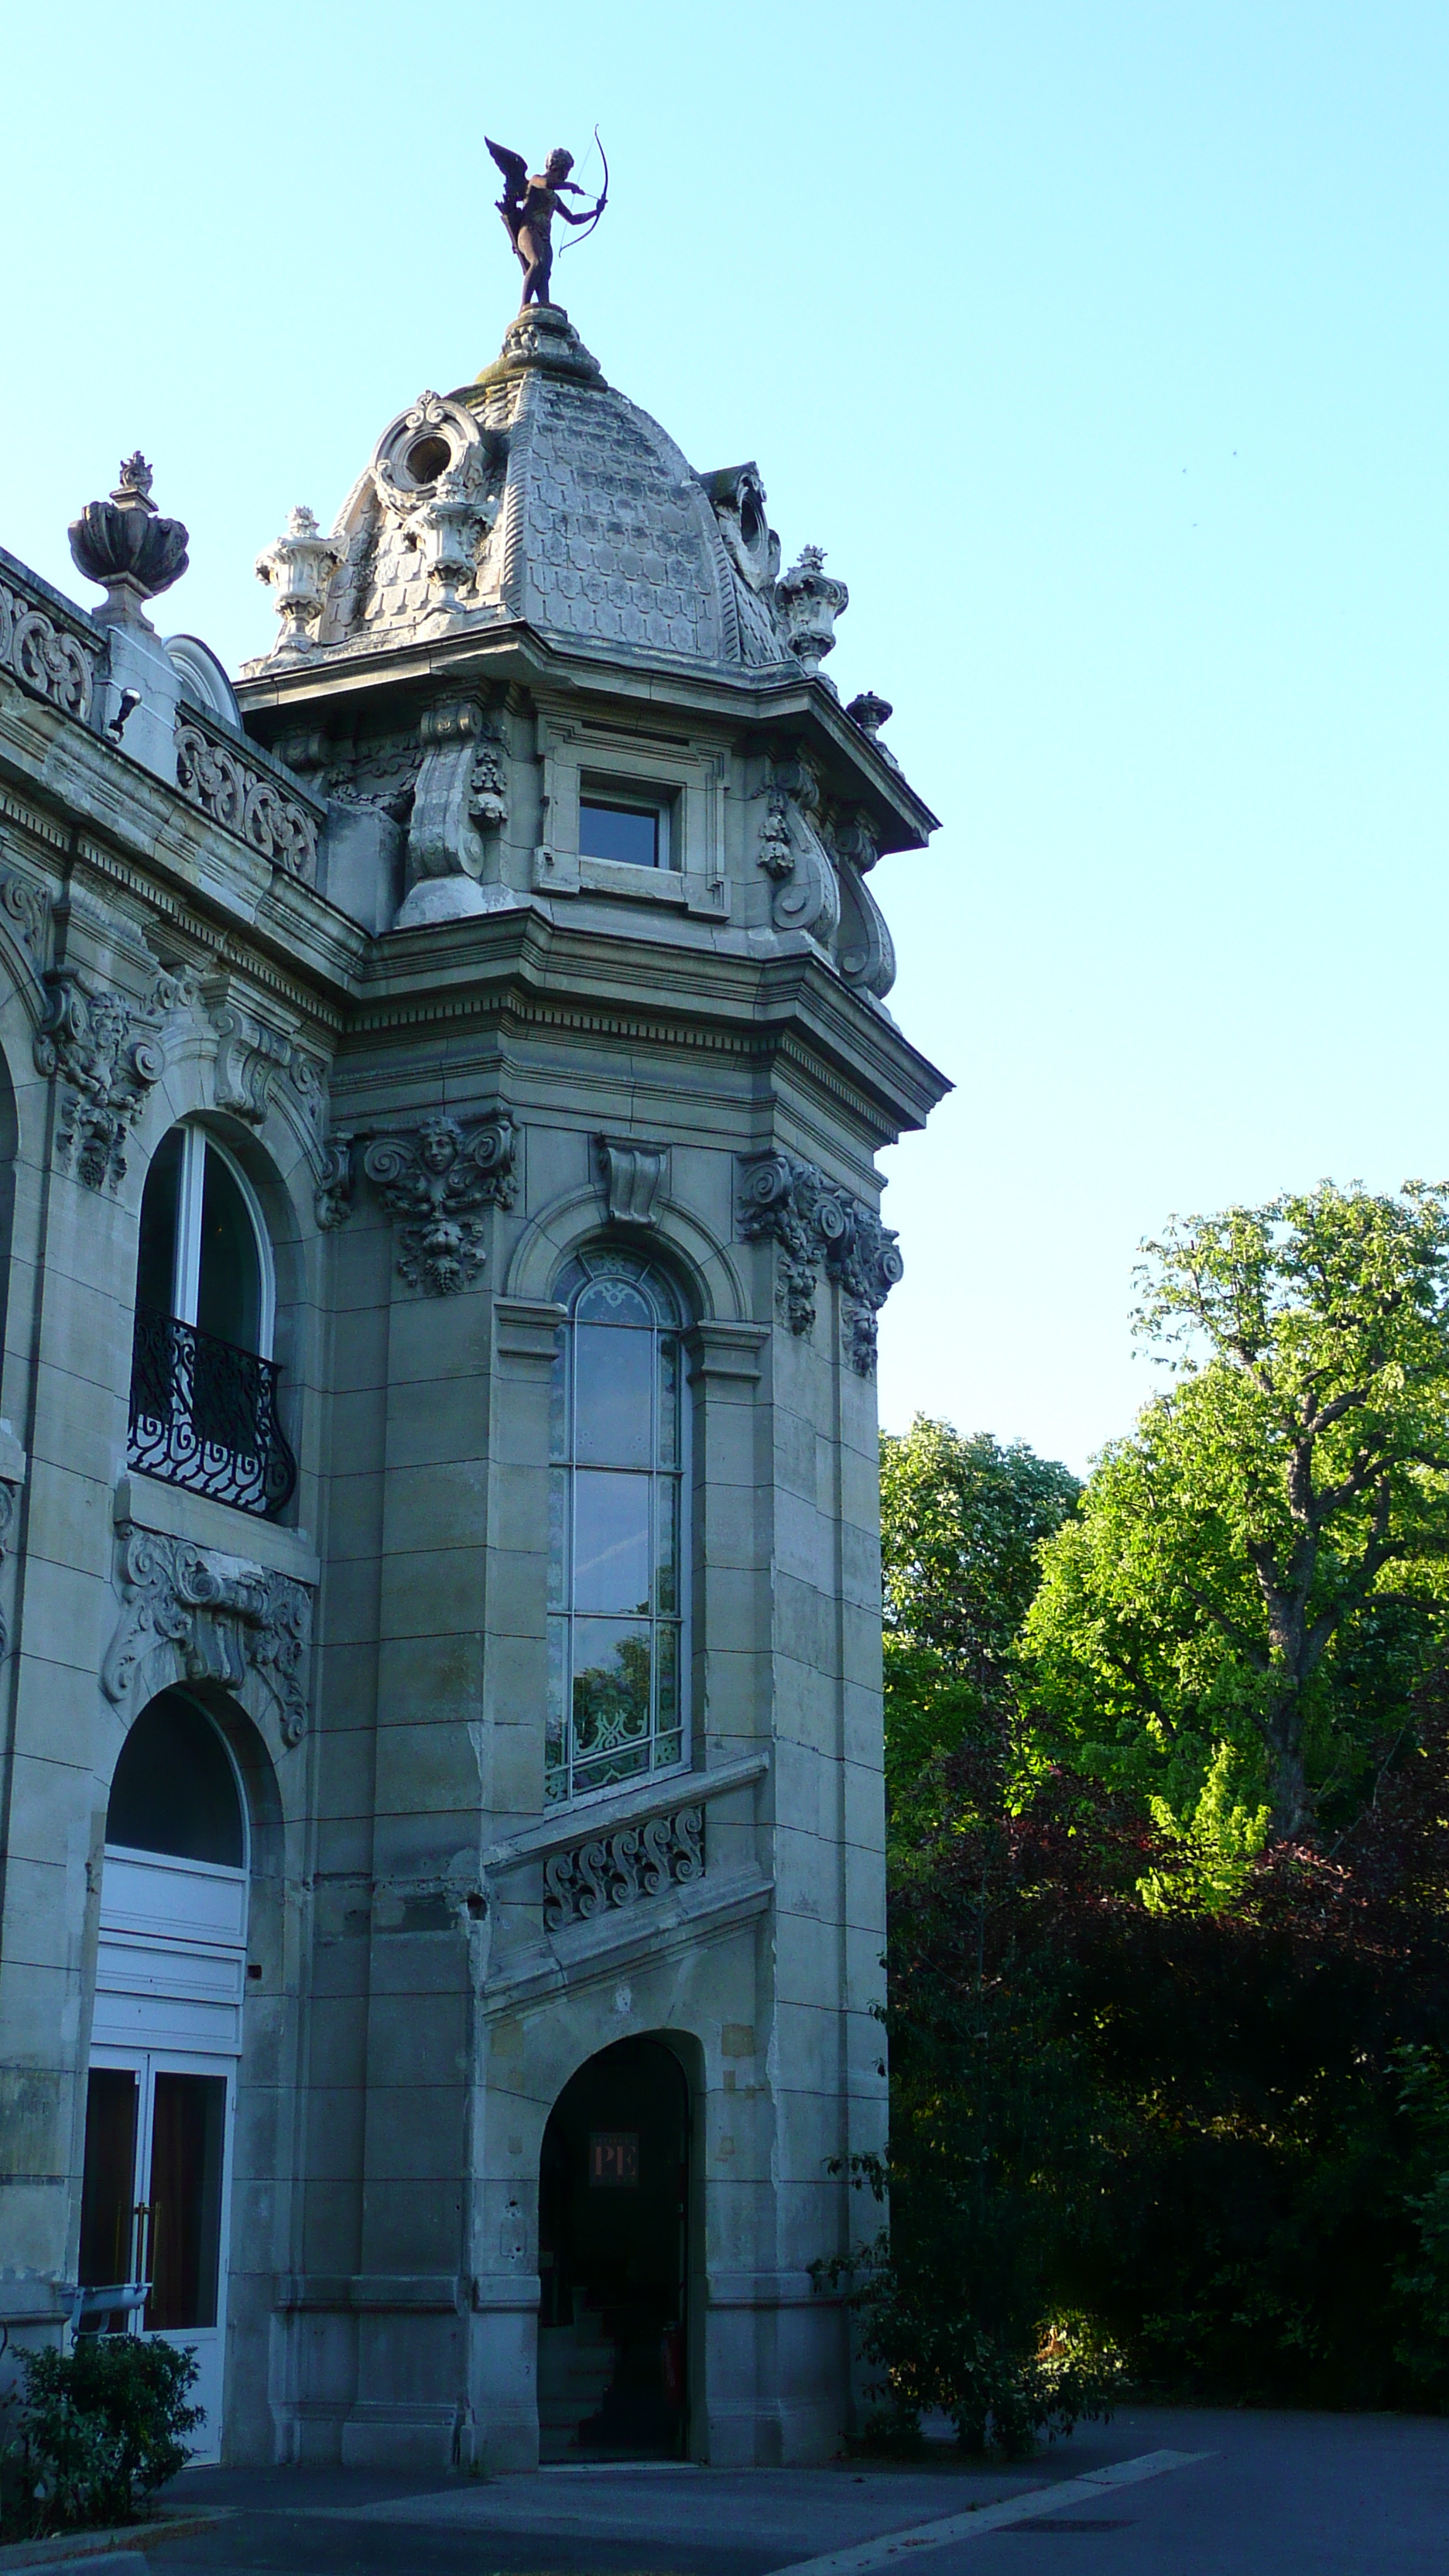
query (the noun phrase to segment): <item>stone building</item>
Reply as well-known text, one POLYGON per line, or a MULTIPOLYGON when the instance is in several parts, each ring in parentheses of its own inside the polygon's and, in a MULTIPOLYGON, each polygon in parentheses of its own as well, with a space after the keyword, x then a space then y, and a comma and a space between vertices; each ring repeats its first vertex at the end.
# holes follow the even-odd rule
POLYGON ((301 509, 257 564, 282 618, 277 648, 231 682, 196 638, 160 640, 146 607, 185 565, 185 529, 157 515, 139 456, 71 534, 105 601, 88 613, 0 556, 1 1643, 0 2312, 14 2347, 79 2330, 158 2331, 196 2347, 213 2457, 514 2465, 602 2446, 731 2462, 810 2460, 833 2449, 851 2401, 847 2321, 809 2275, 860 2223, 836 2161, 881 2144, 882 1810, 874 1359, 877 1314, 901 1263, 879 1215, 875 1149, 922 1122, 945 1087, 887 1013, 892 945, 868 883, 877 858, 922 846, 933 819, 880 739, 884 701, 841 698, 820 669, 847 595, 811 547, 785 573, 754 465, 702 474, 604 378, 560 309, 522 315, 476 383, 397 414, 328 535, 301 509))

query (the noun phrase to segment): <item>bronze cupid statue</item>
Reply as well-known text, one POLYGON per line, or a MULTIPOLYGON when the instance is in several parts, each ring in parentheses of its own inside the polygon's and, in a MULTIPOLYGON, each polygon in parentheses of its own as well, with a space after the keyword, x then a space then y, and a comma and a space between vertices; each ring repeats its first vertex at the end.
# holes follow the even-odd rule
POLYGON ((570 179, 574 156, 560 147, 550 153, 541 174, 529 174, 523 156, 486 138, 487 147, 504 179, 504 195, 496 204, 524 273, 521 311, 531 303, 549 303, 553 248, 551 226, 556 213, 572 226, 592 229, 607 206, 608 166, 604 157, 604 186, 591 212, 573 212, 563 202, 564 194, 583 195, 584 191, 570 179))

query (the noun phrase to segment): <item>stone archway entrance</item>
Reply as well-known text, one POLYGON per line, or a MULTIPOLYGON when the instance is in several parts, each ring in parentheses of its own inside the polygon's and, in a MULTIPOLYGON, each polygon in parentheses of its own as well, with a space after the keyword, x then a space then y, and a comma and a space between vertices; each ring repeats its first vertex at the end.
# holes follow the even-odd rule
POLYGON ((688 2433, 685 2296, 688 2275, 689 2101, 684 2070, 668 2045, 643 2036, 618 2042, 589 2060, 566 2085, 547 2122, 540 2159, 540 2307, 538 2387, 541 2456, 545 2461, 600 2452, 647 2457, 684 2457, 688 2433))

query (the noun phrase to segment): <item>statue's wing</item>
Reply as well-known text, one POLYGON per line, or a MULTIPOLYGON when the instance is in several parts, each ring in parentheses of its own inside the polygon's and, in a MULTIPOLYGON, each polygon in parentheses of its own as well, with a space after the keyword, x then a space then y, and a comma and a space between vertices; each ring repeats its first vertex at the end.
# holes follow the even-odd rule
POLYGON ((526 191, 528 178, 527 164, 523 156, 484 137, 487 147, 504 179, 506 192, 511 197, 521 198, 526 191))

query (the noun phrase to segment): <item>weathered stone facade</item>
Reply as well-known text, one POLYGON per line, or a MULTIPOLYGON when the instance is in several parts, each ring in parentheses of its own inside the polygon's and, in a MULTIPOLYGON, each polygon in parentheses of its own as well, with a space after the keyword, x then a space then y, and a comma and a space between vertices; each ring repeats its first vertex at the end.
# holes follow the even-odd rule
MULTIPOLYGON (((120 720, 108 628, 0 556, 0 1154, 6 1241, 0 1500, 3 1911, 0 1915, 0 2312, 18 2343, 62 2332, 80 2264, 88 2066, 125 2076, 129 2032, 163 2070, 231 2066, 222 2234, 225 2455, 527 2465, 539 2456, 538 2345, 577 2360, 585 2259, 564 2317, 539 2227, 541 2150, 563 2088, 613 2042, 657 2039, 688 2089, 680 2291, 657 2400, 692 2456, 723 2462, 812 2459, 833 2449, 852 2402, 845 2321, 807 2267, 844 2247, 859 2211, 833 2162, 881 2144, 883 1887, 874 1353, 876 1313, 900 1269, 872 1158, 943 1091, 884 1010, 892 948, 866 879, 879 855, 920 846, 933 821, 867 723, 819 672, 846 595, 811 548, 785 577, 754 466, 698 476, 547 307, 522 316, 477 384, 400 412, 328 537, 303 510, 257 564, 283 614, 278 648, 230 689, 201 646, 126 644, 140 715, 120 720), (189 1946, 217 1980, 163 2045, 167 1975, 140 1862, 104 1859, 112 1784, 127 1732, 168 1692, 224 1740, 245 1810, 245 1867, 195 1859, 193 1901, 234 1904, 189 1946), (222 1341, 204 1306, 149 1319, 144 1368, 137 1285, 144 1195, 162 1152, 228 1171, 264 1235, 253 1336, 232 1355, 251 1434, 217 1431, 222 1341), (616 1323, 654 1356, 645 1600, 607 1592, 645 1470, 587 1445, 585 1339, 616 1323), (580 1533, 600 1494, 622 1518, 596 1563, 580 1533), (590 834, 617 824, 654 862, 590 853, 590 834)), ((616 2123, 595 2136, 596 2180, 632 2186, 639 2137, 616 2123)))

